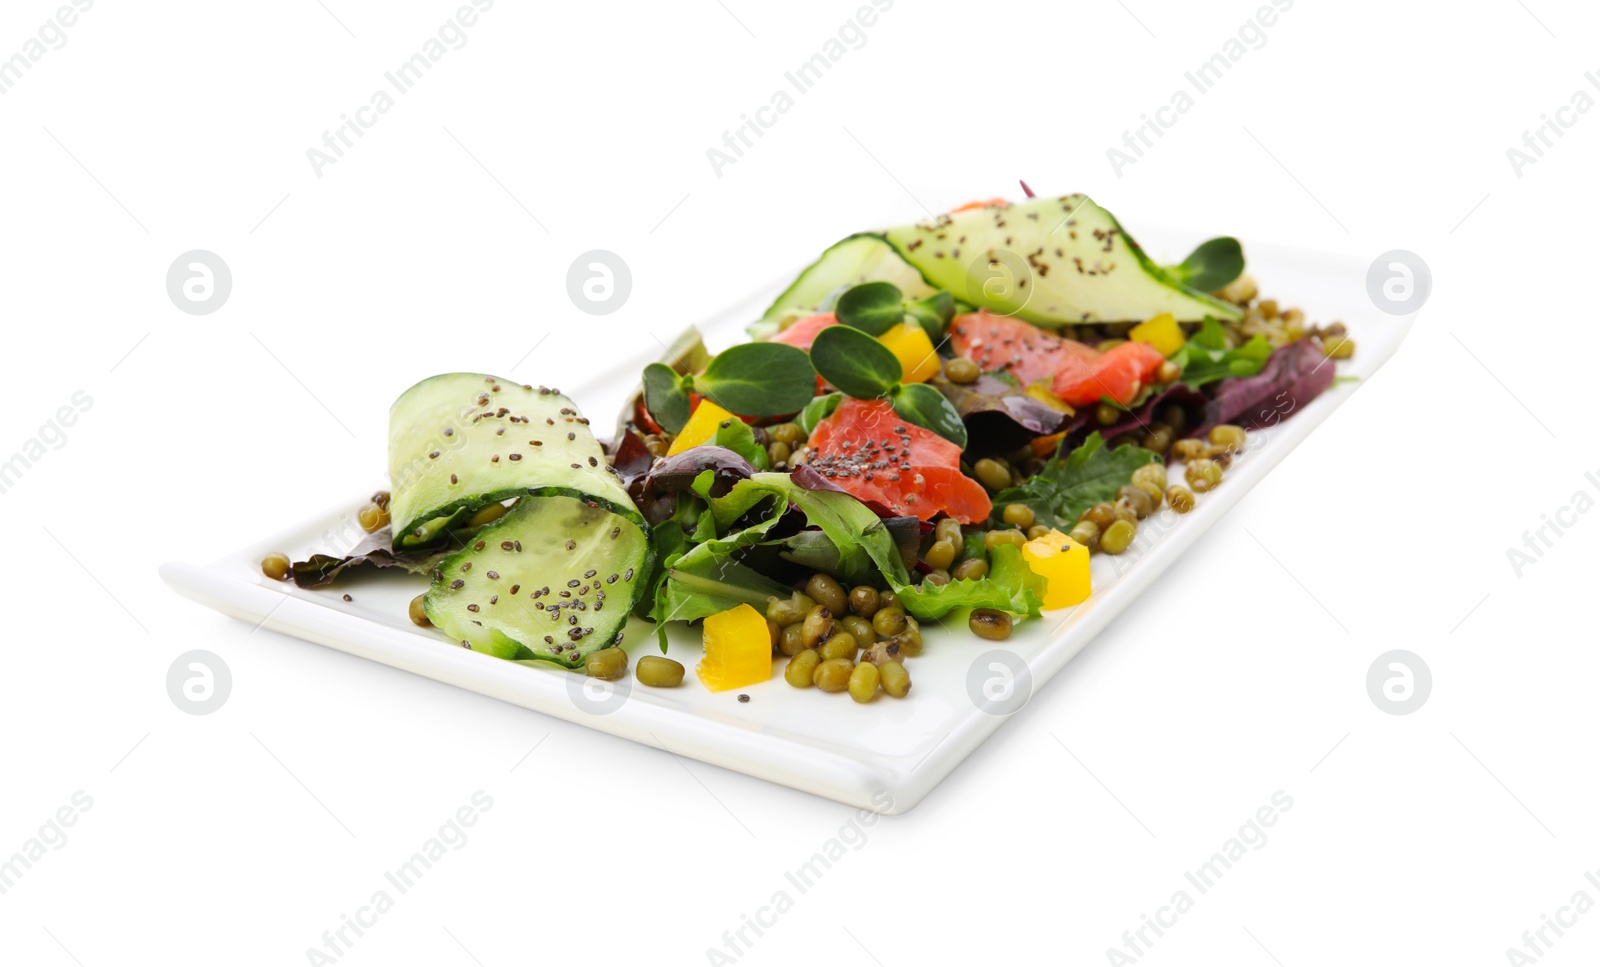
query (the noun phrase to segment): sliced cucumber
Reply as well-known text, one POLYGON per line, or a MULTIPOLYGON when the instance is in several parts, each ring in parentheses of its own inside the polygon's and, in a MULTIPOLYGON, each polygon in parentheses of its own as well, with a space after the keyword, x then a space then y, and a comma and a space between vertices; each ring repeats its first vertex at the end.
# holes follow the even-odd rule
POLYGON ((909 299, 919 299, 936 291, 926 283, 918 270, 909 265, 879 234, 857 234, 846 238, 827 249, 816 262, 806 269, 749 330, 753 337, 766 338, 781 330, 786 322, 814 311, 839 289, 871 281, 893 282, 909 299))
POLYGON ((1179 283, 1151 260, 1109 212, 1080 194, 1051 198, 1041 197, 1005 207, 986 207, 937 217, 933 220, 888 230, 883 237, 931 284, 973 304, 1046 326, 1087 323, 1143 321, 1166 311, 1182 322, 1199 322, 1209 315, 1221 319, 1240 318, 1240 308, 1179 283))
POLYGON ((628 617, 649 580, 650 550, 648 538, 641 526, 595 501, 563 496, 523 496, 505 516, 476 532, 468 546, 439 563, 423 605, 429 620, 453 640, 468 648, 506 659, 549 661, 576 668, 589 653, 619 642, 628 617))
POLYGON ((416 548, 444 540, 447 530, 490 503, 522 495, 566 495, 591 499, 642 526, 643 520, 608 464, 604 453, 572 401, 557 391, 521 385, 481 374, 453 373, 425 379, 402 394, 391 407, 389 450, 392 515, 396 549, 416 548))

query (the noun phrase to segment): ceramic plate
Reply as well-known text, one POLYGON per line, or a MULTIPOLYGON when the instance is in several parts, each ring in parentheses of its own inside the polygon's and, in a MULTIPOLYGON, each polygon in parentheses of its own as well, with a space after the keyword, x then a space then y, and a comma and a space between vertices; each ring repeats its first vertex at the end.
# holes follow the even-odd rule
MULTIPOLYGON (((1344 379, 1284 423, 1252 434, 1248 450, 1233 462, 1222 488, 1199 497, 1196 510, 1181 518, 1168 511, 1141 524, 1136 545, 1121 558, 1093 557, 1093 596, 1077 608, 1045 613, 1044 620, 1023 623, 1003 646, 974 639, 961 621, 946 631, 927 626, 925 652, 907 663, 915 684, 908 698, 854 706, 845 696, 791 688, 782 679, 779 661, 772 681, 715 695, 701 686, 692 671, 701 653, 696 631, 676 627, 669 654, 691 670, 681 688, 657 691, 626 681, 605 684, 559 670, 526 667, 461 649, 407 620, 407 603, 426 587, 423 577, 378 573, 341 582, 335 591, 303 591, 262 577, 258 563, 267 552, 281 551, 298 560, 313 552, 343 552, 361 537, 352 517, 368 494, 353 491, 339 509, 272 534, 206 566, 168 562, 160 574, 179 593, 232 617, 602 731, 852 805, 895 814, 911 809, 1092 639, 1357 388, 1344 379)), ((1251 271, 1270 290, 1305 308, 1314 320, 1344 319, 1360 349, 1340 372, 1366 379, 1399 347, 1412 318, 1377 312, 1366 291, 1367 264, 1343 257, 1250 245, 1251 271)), ((643 354, 587 385, 561 386, 600 427, 608 427, 651 356, 643 354)), ((784 286, 776 284, 700 327, 713 350, 742 340, 744 323, 757 317, 784 286)), ((626 641, 633 658, 657 652, 653 626, 635 620, 626 641)), ((1152 252, 1182 253, 1197 239, 1154 232, 1140 235, 1152 252)))

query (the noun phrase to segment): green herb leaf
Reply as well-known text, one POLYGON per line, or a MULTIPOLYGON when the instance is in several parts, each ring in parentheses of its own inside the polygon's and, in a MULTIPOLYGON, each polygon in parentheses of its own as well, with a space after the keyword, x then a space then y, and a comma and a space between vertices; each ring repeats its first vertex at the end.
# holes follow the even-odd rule
POLYGON ((815 374, 805 352, 788 344, 771 342, 753 342, 734 346, 718 354, 692 382, 695 389, 729 411, 742 416, 759 417, 781 416, 797 412, 815 396, 815 374))
POLYGON ((834 311, 839 321, 874 336, 880 335, 901 322, 906 313, 901 291, 889 282, 869 282, 852 287, 839 296, 834 311))
POLYGON ((645 367, 643 377, 645 406, 651 417, 664 429, 672 433, 680 432, 690 416, 690 398, 681 385, 681 377, 667 364, 656 362, 645 367))
POLYGON ((1238 349, 1227 349, 1226 333, 1218 321, 1208 315, 1199 330, 1171 360, 1181 368, 1181 380, 1192 387, 1199 388, 1211 382, 1230 377, 1244 377, 1257 375, 1272 352, 1271 346, 1259 333, 1238 349))
POLYGON ((804 432, 809 436, 820 422, 834 412, 843 398, 843 394, 837 393, 833 393, 813 399, 802 411, 797 422, 804 432))
POLYGON ((770 470, 769 456, 766 449, 756 442, 753 431, 749 425, 740 420, 728 420, 720 425, 712 441, 713 444, 730 450, 742 457, 759 470, 770 470))
POLYGON ((1245 263, 1241 245, 1235 237, 1217 237, 1202 243, 1179 265, 1166 267, 1168 275, 1189 287, 1208 293, 1220 290, 1236 279, 1243 271, 1245 263))
POLYGON ((687 492, 680 493, 675 515, 653 529, 653 544, 660 558, 659 570, 652 575, 648 615, 657 621, 662 651, 666 651, 665 622, 672 620, 694 621, 747 602, 761 609, 769 595, 787 596, 791 590, 735 560, 738 551, 761 542, 787 506, 768 492, 749 494, 749 508, 763 500, 769 501, 769 512, 757 523, 739 531, 719 534, 718 517, 702 500, 687 492))
POLYGON ((1094 432, 1079 447, 1063 458, 1059 453, 1045 464, 1043 469, 1019 487, 1006 488, 994 496, 996 513, 1008 503, 1024 503, 1045 521, 1054 521, 1058 526, 1074 523, 1082 513, 1096 504, 1113 500, 1118 488, 1129 483, 1134 470, 1160 459, 1154 452, 1131 444, 1109 449, 1098 432, 1094 432))
POLYGON ((901 418, 933 432, 965 449, 968 439, 966 428, 960 415, 948 399, 936 389, 924 383, 897 386, 889 392, 894 410, 901 418))
POLYGON ((904 307, 905 312, 922 326, 935 346, 939 345, 943 338, 948 325, 954 317, 956 308, 953 296, 949 292, 940 291, 923 299, 906 303, 904 307))
POLYGON ((811 347, 811 365, 833 386, 848 395, 858 399, 871 399, 881 397, 898 384, 904 374, 899 360, 889 348, 867 333, 847 325, 825 327, 816 337, 811 347))

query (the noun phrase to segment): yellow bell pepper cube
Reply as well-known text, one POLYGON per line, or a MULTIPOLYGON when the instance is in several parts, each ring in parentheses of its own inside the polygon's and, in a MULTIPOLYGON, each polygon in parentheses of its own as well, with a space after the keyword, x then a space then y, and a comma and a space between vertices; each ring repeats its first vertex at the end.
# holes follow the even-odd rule
POLYGON ((709 398, 703 398, 697 406, 682 430, 675 438, 668 452, 669 455, 675 455, 685 450, 709 443, 715 438, 721 423, 731 419, 738 419, 735 415, 712 402, 709 398))
POLYGON ((1026 395, 1056 410, 1070 415, 1075 414, 1076 409, 1053 394, 1050 388, 1051 380, 1038 380, 1028 386, 1025 391, 1026 395))
POLYGON ((1023 558, 1033 572, 1047 581, 1043 604, 1044 609, 1052 610, 1073 606, 1086 600, 1091 595, 1090 550, 1053 528, 1048 534, 1024 544, 1022 550, 1023 558))
POLYGON ((742 687, 769 680, 772 674, 772 639, 766 618, 748 603, 707 617, 703 621, 704 658, 696 668, 698 677, 709 690, 716 692, 742 687))
POLYGON ((1185 342, 1184 334, 1172 314, 1162 313, 1134 327, 1129 333, 1130 341, 1147 343, 1167 357, 1171 357, 1181 349, 1185 342))
POLYGON ((924 382, 940 372, 941 364, 935 348, 925 330, 920 325, 913 323, 903 323, 892 328, 877 338, 892 351, 901 363, 903 374, 900 382, 907 384, 924 382))

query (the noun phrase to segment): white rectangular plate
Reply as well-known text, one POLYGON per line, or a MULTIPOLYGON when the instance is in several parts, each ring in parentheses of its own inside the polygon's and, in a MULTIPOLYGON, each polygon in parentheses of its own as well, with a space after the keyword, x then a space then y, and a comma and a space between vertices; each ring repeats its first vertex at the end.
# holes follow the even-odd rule
MULTIPOLYGON (((1142 524, 1137 544, 1123 557, 1094 556, 1093 595, 1087 603, 1020 625, 1011 640, 998 645, 974 639, 964 627, 928 631, 924 654, 907 662, 915 684, 909 697, 856 707, 845 696, 786 686, 777 661, 771 682, 713 695, 692 674, 701 651, 695 632, 676 628, 669 655, 690 669, 681 688, 647 689, 629 680, 605 685, 565 671, 525 667, 461 649, 407 620, 407 603, 426 586, 422 577, 378 573, 342 582, 336 591, 304 591, 263 578, 258 567, 263 554, 279 550, 299 560, 313 552, 341 553, 361 536, 351 519, 360 494, 324 517, 298 525, 206 566, 168 562, 160 573, 181 594, 232 617, 633 740, 849 804, 896 814, 912 808, 1005 721, 1006 715, 1057 672, 1356 388, 1344 380, 1283 423, 1251 435, 1250 448, 1231 465, 1222 488, 1199 497, 1195 511, 1181 518, 1167 511, 1142 524)), ((1396 350, 1412 320, 1376 312, 1366 293, 1366 264, 1349 258, 1250 245, 1251 271, 1269 292, 1304 308, 1315 320, 1343 319, 1360 347, 1354 359, 1340 365, 1341 373, 1367 379, 1396 350)), ((622 363, 595 384, 565 389, 599 426, 609 426, 648 357, 622 363)), ((713 350, 735 343, 779 288, 752 297, 701 327, 713 350)), ((1171 255, 1186 252, 1195 239, 1147 232, 1140 237, 1152 251, 1171 255)), ((636 620, 626 641, 633 658, 656 653, 654 629, 636 620)))

